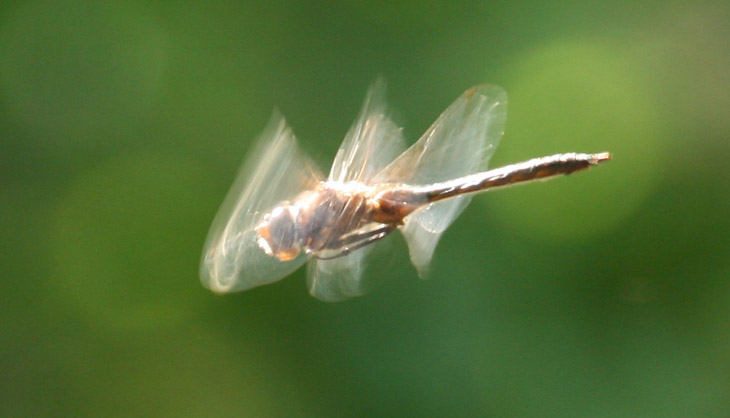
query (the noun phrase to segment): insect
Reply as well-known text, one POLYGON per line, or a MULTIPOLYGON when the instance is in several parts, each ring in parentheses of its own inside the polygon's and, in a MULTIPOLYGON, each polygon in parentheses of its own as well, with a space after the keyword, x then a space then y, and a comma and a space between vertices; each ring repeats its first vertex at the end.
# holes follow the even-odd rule
POLYGON ((310 293, 321 300, 336 301, 363 294, 362 279, 366 258, 374 243, 396 230, 401 230, 408 245, 411 262, 421 274, 426 270, 441 235, 464 209, 474 193, 523 182, 567 174, 596 165, 611 158, 608 152, 593 154, 567 153, 538 158, 488 171, 487 165, 503 133, 506 117, 507 96, 501 88, 491 85, 481 85, 469 89, 447 108, 418 141, 406 149, 401 129, 388 118, 384 97, 384 83, 378 79, 369 89, 362 110, 339 148, 326 180, 298 147, 294 135, 280 114, 275 111, 258 144, 242 167, 210 229, 202 256, 200 272, 202 283, 214 292, 222 293, 243 290, 278 281, 309 261, 307 282, 310 293))

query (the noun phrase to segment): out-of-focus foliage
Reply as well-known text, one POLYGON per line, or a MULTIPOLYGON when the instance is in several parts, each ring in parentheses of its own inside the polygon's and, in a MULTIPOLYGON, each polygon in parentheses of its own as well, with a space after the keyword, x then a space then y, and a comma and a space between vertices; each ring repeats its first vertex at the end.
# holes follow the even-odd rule
POLYGON ((730 412, 730 186, 726 169, 730 151, 730 6, 725 2, 583 2, 467 1, 227 2, 12 0, 0 5, 0 415, 6 417, 63 416, 277 416, 726 417, 730 412), (382 284, 376 293, 340 304, 325 304, 308 296, 301 270, 280 283, 221 298, 200 287, 196 268, 206 231, 252 139, 262 130, 274 106, 279 106, 307 150, 326 166, 355 116, 368 85, 380 73, 388 79, 394 115, 412 142, 466 87, 487 82, 503 86, 511 98, 506 132, 493 166, 558 152, 614 152, 614 161, 579 175, 479 196, 448 232, 436 251, 431 280, 418 281, 399 237, 391 239, 392 257, 383 254, 376 273, 382 284))

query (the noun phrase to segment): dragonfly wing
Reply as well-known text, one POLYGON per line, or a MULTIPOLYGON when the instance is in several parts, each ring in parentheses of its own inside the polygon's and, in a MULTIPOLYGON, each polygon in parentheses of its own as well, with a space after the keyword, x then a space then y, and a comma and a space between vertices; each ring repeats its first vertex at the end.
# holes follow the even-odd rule
POLYGON ((426 277, 429 265, 436 247, 445 228, 443 220, 453 221, 463 210, 469 202, 469 198, 457 197, 455 202, 444 201, 430 205, 413 214, 407 218, 404 225, 401 229, 409 249, 409 253, 411 261, 421 277, 426 277))
POLYGON ((200 270, 201 280, 204 286, 218 293, 243 290, 276 281, 291 273, 304 263, 308 257, 302 255, 288 262, 283 262, 264 253, 257 243, 257 235, 254 229, 264 214, 283 201, 292 199, 301 192, 315 187, 320 178, 314 166, 298 147, 294 136, 281 114, 275 111, 268 125, 239 171, 235 181, 217 214, 210 229, 203 252, 200 270))
MULTIPOLYGON (((480 85, 467 91, 446 109, 418 141, 375 176, 374 182, 389 182, 416 185, 426 185, 453 179, 486 170, 490 159, 503 133, 506 120, 507 95, 501 88, 493 85, 480 85)), ((406 224, 402 229, 408 243, 412 262, 422 274, 425 270, 441 235, 463 210, 469 202, 469 196, 462 196, 432 204, 414 213, 406 219, 406 224)))
POLYGON ((401 129, 392 122, 387 115, 387 109, 385 103, 385 82, 381 79, 377 79, 370 87, 358 118, 348 132, 335 157, 327 180, 341 182, 357 181, 364 183, 369 183, 373 176, 380 171, 405 149, 405 143, 402 137, 401 129))
POLYGON ((323 301, 334 302, 365 294, 366 290, 363 286, 362 279, 365 266, 365 260, 372 247, 364 247, 342 257, 324 260, 315 258, 310 260, 308 267, 307 283, 310 294, 323 301))
MULTIPOLYGON (((346 183, 354 181, 369 184, 374 176, 384 168, 406 148, 401 129, 389 119, 385 102, 385 82, 379 78, 370 87, 359 115, 355 122, 348 132, 335 157, 328 179, 330 181, 346 183)), ((364 247, 344 256, 327 260, 311 259, 308 269, 308 285, 311 295, 326 301, 337 301, 364 294, 361 278, 365 268, 365 260, 372 248, 364 247)))

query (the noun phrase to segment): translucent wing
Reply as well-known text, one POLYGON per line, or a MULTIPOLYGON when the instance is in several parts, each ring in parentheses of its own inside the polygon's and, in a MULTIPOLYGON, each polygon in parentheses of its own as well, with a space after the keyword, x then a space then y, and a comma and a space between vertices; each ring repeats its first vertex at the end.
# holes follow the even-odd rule
POLYGON ((216 292, 238 291, 277 281, 300 267, 306 260, 306 256, 300 256, 288 262, 281 262, 277 258, 267 255, 257 244, 257 235, 254 229, 263 215, 282 201, 291 199, 303 191, 315 187, 320 177, 309 160, 299 149, 292 131, 278 112, 274 112, 270 122, 240 170, 235 181, 214 220, 208 235, 201 262, 200 274, 203 285, 216 292))
MULTIPOLYGON (((449 180, 486 170, 488 163, 503 133, 506 120, 507 95, 501 88, 491 85, 481 85, 468 90, 445 111, 416 143, 375 176, 373 182, 388 182, 423 185, 449 180)), ((445 230, 463 210, 469 202, 469 196, 462 196, 436 203, 418 211, 408 217, 402 231, 408 243, 411 260, 420 273, 424 273, 440 237, 445 230)))
POLYGON ((406 148, 402 136, 401 129, 394 124, 388 117, 386 113, 385 96, 385 83, 381 78, 373 83, 369 90, 358 118, 348 132, 336 155, 328 177, 330 181, 344 182, 355 181, 367 183, 406 148))
POLYGON ((360 296, 366 293, 362 280, 365 264, 365 259, 373 247, 365 246, 345 256, 327 260, 315 259, 310 260, 308 267, 307 283, 310 294, 323 301, 334 302, 340 301, 351 297, 360 296))
MULTIPOLYGON (((401 129, 388 118, 385 102, 385 83, 379 78, 369 89, 361 111, 357 119, 347 134, 335 157, 328 179, 329 181, 370 183, 373 177, 385 167, 405 149, 405 142, 402 137, 401 129)), ((363 247, 345 256, 329 260, 311 259, 308 269, 308 287, 313 296, 326 301, 337 301, 366 293, 361 281, 365 265, 365 259, 371 248, 363 247)))

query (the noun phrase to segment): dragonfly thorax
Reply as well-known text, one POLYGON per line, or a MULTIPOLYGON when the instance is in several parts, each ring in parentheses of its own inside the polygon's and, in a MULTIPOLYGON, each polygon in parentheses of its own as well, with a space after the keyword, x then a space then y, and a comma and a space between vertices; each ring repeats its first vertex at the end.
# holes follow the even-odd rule
POLYGON ((265 253, 282 261, 291 261, 302 252, 318 258, 331 258, 348 253, 355 248, 383 237, 401 223, 399 218, 396 222, 380 219, 379 213, 380 203, 374 197, 381 194, 375 188, 353 182, 348 183, 322 182, 315 189, 301 194, 292 201, 282 202, 264 216, 256 228, 259 246, 265 253))

